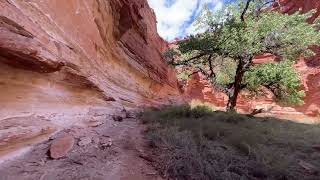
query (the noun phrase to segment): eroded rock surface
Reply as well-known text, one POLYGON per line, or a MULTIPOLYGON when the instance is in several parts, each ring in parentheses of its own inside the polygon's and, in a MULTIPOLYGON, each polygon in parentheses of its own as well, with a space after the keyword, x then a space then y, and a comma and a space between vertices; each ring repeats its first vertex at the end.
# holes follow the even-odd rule
POLYGON ((27 136, 32 143, 32 139, 44 134, 49 134, 82 121, 103 119, 120 111, 124 107, 128 109, 151 105, 159 105, 180 94, 178 90, 174 71, 167 66, 161 55, 167 44, 157 33, 155 15, 145 0, 90 0, 86 1, 72 0, 65 1, 57 0, 30 0, 26 1, 16 0, 0 1, 0 139, 0 154, 7 154, 2 152, 2 147, 16 149, 17 144, 22 144, 27 136), (23 121, 28 122, 27 127, 19 128, 23 121), (46 130, 38 132, 39 128, 50 129, 50 133, 46 130), (31 116, 42 120, 29 120, 31 116))

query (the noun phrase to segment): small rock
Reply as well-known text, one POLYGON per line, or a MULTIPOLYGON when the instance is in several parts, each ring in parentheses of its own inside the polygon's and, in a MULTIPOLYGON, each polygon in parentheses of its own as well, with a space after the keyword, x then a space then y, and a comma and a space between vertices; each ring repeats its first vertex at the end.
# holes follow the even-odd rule
POLYGON ((126 115, 126 118, 135 118, 136 117, 134 113, 132 112, 127 111, 125 115, 126 115))
POLYGON ((79 139, 81 140, 78 142, 79 147, 80 146, 84 146, 90 144, 92 141, 91 137, 84 137, 79 139))
POLYGON ((106 101, 116 101, 113 97, 107 96, 106 95, 103 99, 106 101))
POLYGON ((125 118, 134 118, 134 114, 129 111, 128 111, 123 107, 122 111, 121 112, 122 117, 125 118))
POLYGON ((97 127, 103 124, 103 122, 95 120, 89 120, 91 121, 87 122, 87 125, 90 127, 97 127))
POLYGON ((121 122, 123 121, 123 117, 119 116, 114 116, 112 117, 114 121, 121 122))
POLYGON ((50 157, 54 159, 57 159, 66 156, 67 153, 73 148, 74 142, 74 137, 70 135, 65 135, 65 136, 54 139, 50 147, 50 157))
POLYGON ((125 113, 123 114, 127 113, 127 110, 123 107, 121 111, 121 113, 125 113))
POLYGON ((110 138, 109 137, 107 142, 102 142, 101 145, 102 148, 105 149, 112 146, 112 139, 110 138))

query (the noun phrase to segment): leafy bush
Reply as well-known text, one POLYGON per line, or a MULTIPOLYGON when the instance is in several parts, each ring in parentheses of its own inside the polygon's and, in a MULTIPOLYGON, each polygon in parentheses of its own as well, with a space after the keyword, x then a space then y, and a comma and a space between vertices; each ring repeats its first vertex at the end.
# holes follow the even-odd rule
POLYGON ((257 91, 261 85, 269 88, 278 99, 289 103, 299 105, 303 104, 303 97, 305 96, 304 91, 300 91, 299 89, 301 85, 300 76, 293 68, 293 63, 288 61, 284 61, 286 62, 281 62, 277 64, 271 63, 264 64, 256 67, 249 71, 245 75, 245 81, 249 90, 257 91))

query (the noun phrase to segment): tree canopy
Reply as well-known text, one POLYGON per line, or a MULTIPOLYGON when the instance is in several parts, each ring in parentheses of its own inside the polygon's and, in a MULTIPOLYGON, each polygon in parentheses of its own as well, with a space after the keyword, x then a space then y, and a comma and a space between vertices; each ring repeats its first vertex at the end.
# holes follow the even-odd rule
POLYGON ((169 49, 165 55, 169 63, 176 66, 182 66, 187 74, 201 73, 211 82, 214 87, 227 94, 229 98, 227 110, 234 110, 239 92, 243 89, 247 89, 251 91, 258 91, 262 85, 271 90, 278 99, 294 104, 303 104, 302 99, 304 95, 303 91, 298 91, 301 85, 299 74, 294 70, 293 65, 301 56, 309 57, 314 54, 309 48, 313 45, 320 45, 320 34, 316 27, 320 25, 317 19, 314 24, 309 24, 305 21, 311 16, 314 11, 304 14, 297 12, 291 15, 281 13, 275 10, 271 10, 270 5, 268 1, 260 0, 248 0, 228 5, 220 11, 214 12, 207 8, 202 12, 197 21, 198 28, 205 29, 204 33, 190 36, 178 43, 179 49, 169 49), (254 57, 266 53, 270 53, 278 57, 281 63, 271 63, 255 66, 253 62, 254 57), (217 68, 219 65, 231 61, 232 63, 227 68, 217 68), (225 79, 221 78, 221 73, 225 73, 228 78, 225 79))

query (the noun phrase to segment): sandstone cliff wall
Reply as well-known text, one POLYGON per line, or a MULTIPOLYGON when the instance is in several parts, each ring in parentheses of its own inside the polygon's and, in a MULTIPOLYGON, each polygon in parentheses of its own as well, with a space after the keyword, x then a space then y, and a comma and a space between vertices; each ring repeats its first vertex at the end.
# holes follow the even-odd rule
POLYGON ((26 145, 45 139, 52 133, 76 123, 102 118, 121 110, 151 105, 155 105, 168 102, 171 98, 179 95, 174 71, 167 66, 161 55, 167 44, 157 33, 155 15, 145 0, 27 0, 0 0, 0 156, 26 145))

